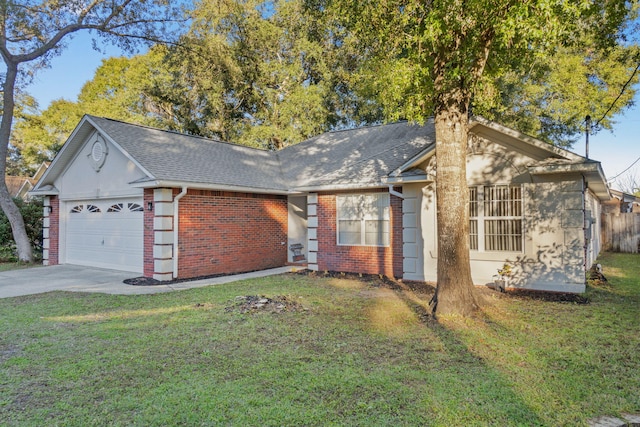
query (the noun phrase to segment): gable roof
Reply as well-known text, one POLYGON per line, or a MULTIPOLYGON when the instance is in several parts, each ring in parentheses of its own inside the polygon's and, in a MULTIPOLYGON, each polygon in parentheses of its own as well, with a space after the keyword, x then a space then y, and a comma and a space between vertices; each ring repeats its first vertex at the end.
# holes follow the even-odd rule
MULTIPOLYGON (((97 131, 136 165, 146 175, 130 185, 143 188, 178 187, 284 194, 297 192, 385 187, 391 183, 407 181, 424 181, 430 178, 416 166, 435 153, 435 127, 432 119, 423 126, 404 122, 329 132, 275 152, 228 143, 221 141, 86 115, 81 121, 32 192, 36 194, 58 194, 54 182, 92 133, 97 131)), ((549 168, 548 161, 557 161, 562 164, 586 164, 585 158, 480 118, 474 118, 469 126, 473 132, 501 140, 503 144, 519 148, 533 158, 533 173, 545 173, 549 168)), ((589 172, 597 179, 605 180, 598 162, 589 162, 589 172)), ((555 163, 551 169, 560 171, 555 163)))
POLYGON ((273 152, 225 142, 106 119, 90 116, 88 120, 109 137, 110 141, 121 148, 147 172, 148 178, 136 182, 142 186, 156 186, 163 182, 191 184, 220 185, 241 187, 257 189, 286 191, 286 187, 282 179, 277 158, 273 152))
POLYGON ((346 188, 380 186, 386 177, 410 158, 435 143, 435 129, 431 126, 423 126, 401 122, 392 124, 367 127, 326 133, 280 151, 278 156, 282 164, 285 179, 292 189, 303 191, 310 189, 334 188, 346 188))
POLYGON ((22 176, 15 176, 5 175, 5 181, 10 197, 17 197, 20 191, 24 184, 29 182, 31 178, 22 176))

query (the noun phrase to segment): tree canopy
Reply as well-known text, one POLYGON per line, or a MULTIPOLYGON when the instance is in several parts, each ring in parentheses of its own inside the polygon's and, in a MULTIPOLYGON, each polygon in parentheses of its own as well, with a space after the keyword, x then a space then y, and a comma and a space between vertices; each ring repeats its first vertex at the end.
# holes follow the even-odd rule
MULTIPOLYGON (((65 42, 77 31, 88 31, 130 50, 138 41, 168 41, 175 30, 178 9, 165 0, 136 1, 132 0, 95 0, 91 2, 71 2, 16 0, 0 0, 0 53, 5 69, 2 79, 2 118, 0 124, 0 174, 5 176, 14 116, 16 89, 29 82, 31 76, 40 68, 48 65, 51 58, 65 48, 65 42)), ((6 184, 3 179, 0 185, 0 205, 10 222, 20 261, 33 261, 30 244, 20 212, 8 193, 6 184)))
MULTIPOLYGON (((537 64, 543 64, 555 72, 554 58, 560 53, 572 53, 586 38, 598 52, 606 52, 621 45, 626 24, 638 7, 621 0, 594 2, 584 0, 562 1, 532 0, 461 0, 425 2, 411 0, 365 1, 355 4, 347 0, 330 0, 317 6, 335 16, 356 40, 366 58, 359 71, 369 87, 369 91, 383 107, 386 117, 392 119, 402 118, 422 122, 434 116, 436 135, 436 197, 438 245, 437 288, 432 304, 433 313, 470 315, 479 307, 470 273, 468 193, 466 178, 466 158, 468 134, 468 118, 473 109, 498 112, 503 101, 518 100, 511 95, 528 92, 519 88, 509 91, 502 97, 500 82, 529 76, 532 69, 544 76, 537 64)), ((539 105, 552 110, 556 108, 544 94, 549 88, 558 89, 540 78, 542 96, 529 105, 529 97, 514 108, 514 116, 539 105)))

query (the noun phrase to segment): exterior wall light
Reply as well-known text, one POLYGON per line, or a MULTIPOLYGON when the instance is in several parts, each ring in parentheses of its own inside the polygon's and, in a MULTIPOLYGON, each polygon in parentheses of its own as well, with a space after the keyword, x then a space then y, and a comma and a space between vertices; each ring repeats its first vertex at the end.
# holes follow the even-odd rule
POLYGON ((152 211, 153 209, 153 204, 152 202, 148 202, 147 205, 147 209, 148 211, 152 211))

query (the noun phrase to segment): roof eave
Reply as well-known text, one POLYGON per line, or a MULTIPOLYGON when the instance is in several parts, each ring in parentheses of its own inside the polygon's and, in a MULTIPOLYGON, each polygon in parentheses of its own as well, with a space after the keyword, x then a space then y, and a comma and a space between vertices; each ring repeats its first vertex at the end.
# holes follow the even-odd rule
POLYGON ((426 174, 422 175, 404 176, 391 176, 382 178, 382 182, 388 184, 401 184, 422 183, 426 183, 433 182, 434 178, 426 174))
POLYGON ((146 189, 149 188, 181 188, 186 187, 190 189, 208 190, 215 191, 224 191, 244 193, 271 194, 282 195, 291 194, 287 189, 283 189, 263 188, 224 184, 207 183, 167 180, 149 180, 151 181, 133 182, 129 184, 133 187, 146 189))
POLYGON ((59 191, 56 187, 49 185, 45 186, 50 188, 35 189, 35 188, 27 192, 30 196, 55 196, 59 195, 59 191))
POLYGON ((531 175, 541 175, 562 174, 579 173, 585 178, 588 188, 592 190, 597 197, 602 201, 610 200, 611 196, 604 173, 601 166, 600 162, 590 161, 590 162, 562 164, 532 166, 528 168, 531 175))
POLYGON ((408 170, 416 167, 424 162, 434 155, 435 155, 435 143, 432 143, 427 147, 417 154, 395 170, 389 175, 394 176, 399 176, 404 172, 408 170))
POLYGON ((296 187, 292 188, 291 191, 303 193, 314 192, 341 191, 363 190, 370 189, 374 189, 387 188, 389 184, 382 182, 377 183, 361 184, 356 183, 340 184, 335 184, 315 185, 296 187))
POLYGON ((570 151, 545 142, 502 125, 479 116, 475 116, 469 120, 469 131, 471 131, 477 126, 484 126, 484 127, 511 137, 546 151, 573 161, 583 161, 587 159, 570 151))

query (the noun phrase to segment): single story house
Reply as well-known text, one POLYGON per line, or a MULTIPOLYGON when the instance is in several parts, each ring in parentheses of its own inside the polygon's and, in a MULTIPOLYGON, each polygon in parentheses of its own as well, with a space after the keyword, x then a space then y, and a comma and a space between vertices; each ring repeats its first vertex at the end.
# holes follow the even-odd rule
MULTIPOLYGON (((437 251, 435 195, 435 130, 432 120, 423 125, 400 123, 329 132, 281 150, 273 152, 86 115, 82 119, 31 194, 45 196, 44 264, 68 263, 124 270, 161 280, 257 270, 286 265, 295 259, 291 245, 300 244, 309 269, 380 274, 413 281, 436 281, 437 251)), ((498 269, 508 262, 511 267, 510 287, 565 292, 584 292, 586 271, 600 251, 599 231, 601 203, 611 198, 600 164, 479 117, 471 120, 467 172, 470 195, 470 238, 472 278, 477 285, 491 284, 498 269)))
POLYGON ((627 213, 640 213, 640 197, 620 191, 621 190, 610 189, 611 198, 609 201, 603 202, 603 213, 607 214, 610 213, 614 214, 627 213))
POLYGON ((49 166, 49 162, 43 162, 38 168, 32 177, 18 176, 5 175, 5 181, 9 193, 11 197, 26 200, 29 198, 29 193, 37 182, 43 175, 49 166))

